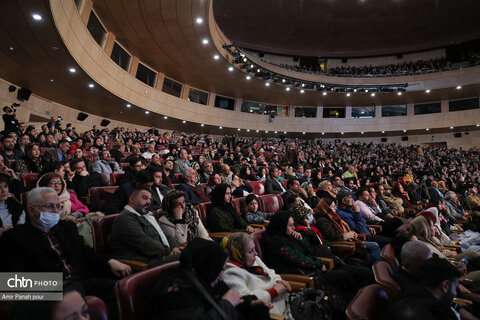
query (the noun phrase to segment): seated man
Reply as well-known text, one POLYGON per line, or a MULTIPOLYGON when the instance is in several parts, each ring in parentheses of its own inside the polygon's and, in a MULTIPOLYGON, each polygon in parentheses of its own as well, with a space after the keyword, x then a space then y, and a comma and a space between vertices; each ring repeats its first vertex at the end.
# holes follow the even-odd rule
POLYGON ((280 170, 276 167, 270 167, 269 170, 270 177, 267 178, 265 182, 265 194, 281 194, 285 192, 286 192, 286 190, 283 185, 278 179, 278 178, 280 174, 280 170))
POLYGON ((11 138, 12 132, 11 134, 3 136, 1 140, 2 145, 4 150, 0 151, 0 155, 3 156, 4 162, 5 160, 8 164, 8 161, 18 160, 20 159, 24 156, 23 152, 19 151, 20 150, 15 149, 15 144, 12 137, 11 138))
POLYGON ((476 211, 480 211, 480 196, 478 193, 478 189, 476 185, 472 184, 471 184, 467 186, 467 197, 466 197, 469 207, 471 210, 476 211))
POLYGON ((175 238, 168 239, 161 229, 154 216, 150 214, 150 208, 152 196, 150 188, 146 186, 137 186, 131 193, 128 199, 128 204, 115 220, 112 227, 111 236, 111 245, 115 256, 120 258, 144 262, 151 266, 159 265, 169 260, 166 257, 180 252, 175 238))
POLYGON ((83 159, 79 158, 74 158, 70 163, 70 168, 74 171, 74 175, 72 179, 67 181, 67 185, 69 189, 73 189, 76 193, 78 198, 80 199, 88 194, 88 190, 93 187, 108 186, 108 183, 105 179, 100 173, 93 171, 89 172, 86 167, 83 159))
POLYGON ((192 168, 188 168, 183 175, 183 179, 185 182, 180 184, 177 189, 183 191, 185 194, 185 199, 187 203, 193 205, 197 205, 204 202, 211 202, 210 198, 205 194, 201 187, 197 185, 197 176, 196 171, 192 168))
POLYGON ((56 161, 64 162, 68 161, 68 152, 70 148, 70 144, 68 140, 64 139, 61 139, 58 143, 58 148, 45 151, 44 155, 43 156, 43 162, 46 164, 56 161))
POLYGON ((110 174, 113 173, 123 173, 123 170, 122 170, 117 162, 111 159, 110 154, 110 152, 106 150, 102 150, 104 151, 99 151, 99 159, 93 163, 92 168, 92 170, 97 172, 106 176, 108 182, 111 183, 110 178, 110 174))
POLYGON ((112 276, 125 277, 131 273, 131 267, 116 260, 98 254, 91 248, 86 245, 83 238, 78 233, 76 225, 68 220, 60 220, 61 203, 56 191, 46 187, 33 188, 28 194, 26 208, 29 219, 23 224, 7 231, 0 237, 0 251, 4 257, 0 261, 0 272, 62 272, 64 280, 69 279, 82 285, 87 295, 94 295, 103 299, 109 307, 110 311, 115 312, 115 298, 113 287, 116 281, 112 276))
POLYGON ((401 249, 401 266, 392 277, 400 286, 403 294, 409 291, 417 289, 420 287, 421 273, 420 267, 424 262, 432 257, 432 253, 426 244, 421 241, 415 240, 417 241, 409 241, 404 244, 401 249))
POLYGON ((129 161, 129 167, 125 170, 124 174, 121 175, 117 177, 117 185, 121 185, 135 180, 137 173, 143 169, 143 165, 141 159, 138 157, 131 157, 129 161))
POLYGON ((444 195, 439 191, 438 186, 438 182, 436 181, 432 181, 428 190, 430 201, 434 203, 436 205, 438 205, 439 201, 444 198, 444 195))
POLYGON ((432 319, 457 320, 460 318, 458 313, 452 307, 452 303, 457 294, 458 287, 461 274, 457 268, 445 259, 434 257, 425 261, 421 267, 421 281, 422 287, 411 291, 402 296, 396 303, 387 310, 384 319, 400 319, 404 320, 419 319, 432 319))
POLYGON ((291 195, 295 194, 299 195, 300 200, 301 204, 309 209, 311 209, 311 207, 307 204, 305 200, 309 198, 306 192, 300 185, 299 179, 295 178, 293 179, 289 179, 287 182, 287 191, 282 194, 282 198, 284 202, 284 210, 288 210, 290 206, 287 201, 287 198, 291 195))
POLYGON ((188 168, 190 168, 190 162, 188 159, 188 153, 186 149, 181 149, 179 154, 179 158, 174 162, 173 171, 174 174, 185 174, 188 168))

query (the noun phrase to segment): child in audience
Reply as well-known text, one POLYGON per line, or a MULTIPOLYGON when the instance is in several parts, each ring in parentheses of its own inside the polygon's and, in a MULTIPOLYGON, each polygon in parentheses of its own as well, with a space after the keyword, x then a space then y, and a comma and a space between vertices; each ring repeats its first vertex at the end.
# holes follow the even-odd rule
POLYGON ((256 195, 254 194, 248 194, 245 199, 247 206, 247 210, 246 217, 247 223, 262 223, 267 222, 269 221, 265 219, 267 219, 274 215, 274 213, 265 213, 258 211, 258 199, 256 195))

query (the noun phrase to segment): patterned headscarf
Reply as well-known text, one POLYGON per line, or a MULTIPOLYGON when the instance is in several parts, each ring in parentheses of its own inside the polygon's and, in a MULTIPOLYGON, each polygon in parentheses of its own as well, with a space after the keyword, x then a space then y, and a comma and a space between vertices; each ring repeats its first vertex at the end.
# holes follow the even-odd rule
POLYGON ((245 249, 246 245, 251 239, 249 235, 245 233, 235 233, 227 237, 222 240, 222 244, 227 251, 229 258, 228 262, 248 271, 253 274, 263 276, 270 278, 268 274, 261 267, 257 266, 247 266, 245 259, 245 249))
MULTIPOLYGON (((197 237, 199 221, 199 217, 197 212, 195 208, 190 204, 186 204, 186 208, 182 218, 187 226, 187 242, 193 240, 193 238, 197 237)), ((162 210, 167 219, 171 222, 175 224, 175 219, 173 215, 173 205, 172 207, 173 200, 177 199, 181 197, 185 197, 185 192, 178 190, 174 189, 169 191, 165 196, 162 201, 162 210)))
POLYGON ((305 220, 305 218, 312 210, 306 207, 302 204, 298 204, 288 209, 290 210, 289 211, 294 220, 295 224, 305 226, 306 224, 304 220, 305 220))

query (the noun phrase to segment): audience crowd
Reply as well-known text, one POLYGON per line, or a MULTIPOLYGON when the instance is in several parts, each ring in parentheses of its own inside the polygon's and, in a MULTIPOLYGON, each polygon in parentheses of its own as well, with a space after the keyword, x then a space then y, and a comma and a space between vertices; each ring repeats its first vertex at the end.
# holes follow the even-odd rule
MULTIPOLYGON (((428 319, 456 319, 457 313, 451 306, 455 295, 473 292, 459 284, 460 271, 472 273, 480 269, 479 247, 473 243, 460 249, 456 233, 480 231, 480 158, 479 151, 430 146, 366 143, 324 142, 317 140, 224 136, 217 139, 211 135, 162 132, 153 127, 145 132, 128 128, 100 129, 96 126, 82 134, 54 117, 39 129, 21 123, 7 128, 1 137, 0 166, 0 272, 63 272, 64 279, 82 285, 81 294, 98 296, 106 302, 112 320, 119 316, 113 287, 120 278, 173 261, 180 261, 178 268, 161 274, 152 291, 144 319, 192 319, 192 313, 199 319, 269 319, 269 312, 282 314, 291 319, 295 309, 284 302, 294 289, 287 276, 294 274, 313 279, 309 284, 329 296, 330 311, 336 320, 344 317, 346 308, 360 289, 375 282, 370 266, 382 260, 381 250, 391 245, 404 267, 399 269, 399 283, 411 282, 387 314, 413 301, 428 319), (108 239, 108 250, 102 252, 92 237, 92 220, 114 217, 108 239), (105 207, 98 207, 93 198, 93 190, 112 190, 105 207), (416 253, 422 254, 422 265, 411 266, 416 253), (401 247, 405 243, 415 243, 410 252, 401 247)), ((461 314, 474 318, 479 314, 474 307, 471 314, 464 309, 461 314)), ((416 319, 410 314, 402 312, 402 319, 416 319)), ((85 301, 78 293, 81 310, 85 301)))

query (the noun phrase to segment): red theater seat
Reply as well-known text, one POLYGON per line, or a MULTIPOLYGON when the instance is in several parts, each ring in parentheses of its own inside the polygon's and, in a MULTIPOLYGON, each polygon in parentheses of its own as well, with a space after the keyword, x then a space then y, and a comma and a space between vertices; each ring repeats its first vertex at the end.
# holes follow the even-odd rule
POLYGON ((259 181, 248 181, 248 184, 252 187, 253 191, 253 193, 257 195, 261 195, 265 194, 265 190, 264 183, 259 181))
POLYGON ((92 220, 92 229, 93 243, 95 251, 102 254, 107 254, 111 252, 110 241, 110 235, 113 223, 116 218, 119 214, 112 214, 114 215, 109 215, 97 218, 92 220))
POLYGON ((20 175, 20 179, 23 181, 24 185, 27 189, 28 190, 30 190, 36 187, 36 183, 39 177, 39 174, 37 173, 24 173, 20 175))
POLYGON ((144 319, 150 294, 155 285, 159 275, 164 270, 179 267, 180 265, 179 261, 175 261, 131 275, 118 281, 115 286, 115 290, 119 309, 120 320, 129 320, 144 319))
POLYGON ((205 224, 206 215, 209 208, 211 204, 211 202, 205 202, 207 203, 202 203, 196 206, 196 207, 198 211, 199 216, 203 224, 205 224))
POLYGON ((269 195, 265 195, 259 196, 260 203, 259 204, 259 210, 266 213, 275 213, 281 210, 283 206, 283 200, 280 195, 271 194, 267 194, 269 195))
POLYGON ((384 289, 381 285, 376 284, 372 284, 362 288, 352 300, 348 306, 346 312, 348 319, 353 320, 374 320, 379 319, 383 314, 389 305, 389 301, 386 293, 384 289))
POLYGON ((98 211, 103 212, 109 202, 113 199, 113 195, 118 186, 107 186, 103 187, 94 187, 89 189, 89 197, 90 201, 89 205, 90 211, 94 212, 98 211))
POLYGON ((111 173, 110 176, 110 183, 111 185, 115 185, 117 184, 117 180, 120 175, 122 175, 122 173, 114 172, 116 173, 111 173))
POLYGON ((387 262, 390 266, 392 270, 396 270, 399 266, 398 259, 397 261, 395 251, 393 248, 390 244, 386 244, 388 245, 385 245, 381 252, 381 257, 383 261, 387 262))
POLYGON ((401 292, 401 288, 397 282, 392 278, 393 271, 388 263, 384 261, 379 261, 372 266, 373 271, 376 282, 384 287, 388 295, 390 301, 395 301, 399 297, 401 292))
POLYGON ((105 304, 100 298, 93 296, 85 296, 88 307, 88 311, 90 318, 90 320, 107 320, 109 319, 108 312, 107 308, 105 304))

